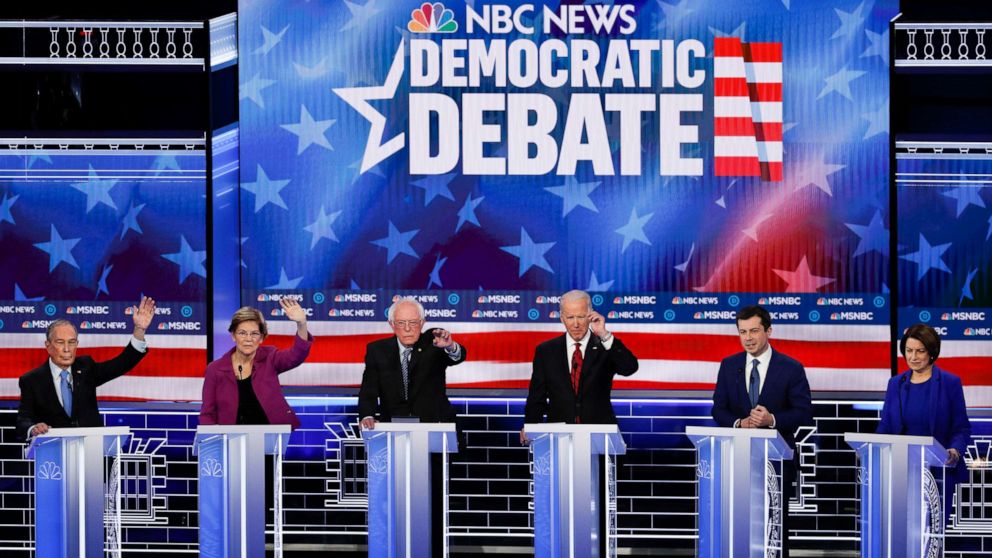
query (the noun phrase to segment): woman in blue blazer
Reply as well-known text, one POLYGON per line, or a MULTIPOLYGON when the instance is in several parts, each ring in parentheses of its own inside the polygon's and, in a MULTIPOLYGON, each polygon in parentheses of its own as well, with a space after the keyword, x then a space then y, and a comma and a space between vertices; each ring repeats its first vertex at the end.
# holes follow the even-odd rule
MULTIPOLYGON (((961 380, 954 375, 933 365, 940 353, 940 338, 936 331, 928 325, 920 323, 909 327, 900 341, 900 349, 910 369, 889 380, 877 433, 884 434, 934 436, 948 451, 946 463, 949 468, 945 488, 945 502, 950 503, 954 485, 958 482, 967 480, 967 469, 962 458, 970 441, 971 429, 966 409, 961 380)), ((949 508, 944 514, 949 517, 949 508)))

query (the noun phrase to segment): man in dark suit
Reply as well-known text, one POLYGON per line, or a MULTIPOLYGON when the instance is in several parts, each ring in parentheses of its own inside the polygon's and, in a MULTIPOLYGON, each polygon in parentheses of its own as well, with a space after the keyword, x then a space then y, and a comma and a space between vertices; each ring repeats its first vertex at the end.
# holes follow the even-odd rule
POLYGON ((21 376, 19 383, 21 395, 16 424, 15 436, 22 441, 47 432, 51 428, 78 427, 102 427, 104 423, 99 413, 96 396, 97 387, 130 371, 148 353, 144 335, 154 316, 155 304, 151 298, 143 297, 140 305, 133 310, 134 329, 132 339, 118 356, 108 361, 98 362, 87 356, 76 357, 78 342, 76 328, 67 320, 55 320, 47 327, 45 346, 50 358, 39 367, 21 376))
POLYGON ((465 348, 455 342, 447 330, 436 328, 421 332, 426 319, 423 306, 413 298, 403 298, 392 305, 388 312, 388 322, 393 330, 394 336, 367 344, 365 367, 358 398, 358 410, 362 428, 374 429, 378 414, 378 420, 389 422, 393 417, 408 416, 416 417, 422 422, 455 422, 455 412, 446 394, 446 368, 464 362, 466 355, 465 348))
MULTIPOLYGON (((795 432, 799 427, 813 424, 811 394, 803 365, 794 359, 772 349, 769 341, 772 331, 770 314, 761 306, 750 306, 739 310, 736 319, 739 337, 745 351, 726 358, 721 362, 713 399, 712 416, 719 426, 741 428, 773 428, 779 432, 791 448, 795 449, 795 432)), ((794 459, 783 463, 783 539, 783 556, 788 557, 788 502, 793 493, 796 466, 794 459)))
MULTIPOLYGON (((421 422, 456 422, 456 413, 446 394, 446 368, 465 361, 466 349, 453 340, 449 331, 439 328, 422 331, 425 321, 424 307, 414 298, 406 297, 394 302, 387 312, 388 322, 395 336, 368 343, 365 358, 365 368, 358 397, 358 411, 361 427, 370 430, 374 429, 378 420, 388 422, 399 417, 416 417, 421 422)), ((433 556, 442 556, 443 550, 442 455, 431 454, 431 543, 433 556)), ((458 442, 460 452, 465 452, 465 439, 459 427, 458 442)))
MULTIPOLYGON (((548 422, 596 424, 613 424, 617 422, 610 399, 614 375, 630 376, 638 370, 638 360, 621 341, 606 329, 605 317, 593 310, 589 295, 583 291, 574 290, 562 295, 560 303, 560 318, 566 329, 566 333, 538 345, 535 352, 528 395, 525 406, 525 423, 538 423, 546 414, 548 422)), ((523 428, 520 433, 521 444, 527 443, 523 428)))

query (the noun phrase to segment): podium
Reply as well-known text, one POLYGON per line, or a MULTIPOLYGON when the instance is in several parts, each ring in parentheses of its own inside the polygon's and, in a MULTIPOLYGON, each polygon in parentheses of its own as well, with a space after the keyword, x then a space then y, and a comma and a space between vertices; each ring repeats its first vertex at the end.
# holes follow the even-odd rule
MULTIPOLYGON (((418 557, 431 555, 431 453, 445 454, 458 452, 455 423, 425 423, 377 422, 374 430, 363 430, 362 435, 366 446, 368 486, 368 555, 380 558, 418 557)), ((446 459, 442 459, 443 533, 447 533, 448 498, 448 468, 446 459)), ((448 555, 447 544, 445 540, 444 556, 448 555)))
POLYGON ((25 451, 25 457, 35 461, 35 519, 36 557, 41 558, 78 558, 104 555, 105 549, 120 552, 120 468, 119 457, 122 446, 131 435, 128 427, 89 427, 85 428, 52 428, 46 433, 35 437, 25 451), (105 471, 105 457, 113 458, 110 469, 105 471))
POLYGON ((861 492, 861 557, 904 557, 911 558, 942 555, 944 518, 941 493, 929 467, 944 467, 947 451, 933 437, 855 433, 845 433, 845 440, 856 452, 859 459, 858 480, 861 492))
POLYGON ((699 484, 699 558, 751 558, 780 556, 783 542, 782 523, 784 507, 789 504, 783 497, 781 467, 776 471, 774 462, 792 459, 793 452, 778 432, 771 429, 751 429, 690 426, 686 428, 686 435, 697 448, 699 460, 696 472, 699 484))
POLYGON ((626 454, 626 446, 616 424, 549 424, 525 424, 524 430, 533 452, 535 557, 600 557, 600 536, 607 537, 607 556, 616 556, 616 501, 615 470, 610 456, 626 454), (605 486, 599 487, 600 455, 606 455, 605 486), (606 533, 599 533, 599 519, 606 506, 606 533))
POLYGON ((291 430, 290 425, 204 425, 197 428, 194 450, 198 457, 199 496, 198 500, 199 522, 199 556, 207 558, 265 558, 265 499, 264 488, 266 480, 265 456, 271 454, 276 459, 273 476, 275 516, 274 550, 277 558, 282 555, 282 485, 281 480, 282 460, 291 430))

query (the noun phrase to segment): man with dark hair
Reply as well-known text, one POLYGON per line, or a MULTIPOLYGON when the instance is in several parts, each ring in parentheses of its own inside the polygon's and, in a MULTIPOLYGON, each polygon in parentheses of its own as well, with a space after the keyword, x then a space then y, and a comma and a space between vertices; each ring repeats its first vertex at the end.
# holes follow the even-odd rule
POLYGON ((134 328, 131 340, 117 357, 105 362, 97 362, 87 356, 77 357, 78 338, 75 326, 67 320, 57 319, 47 327, 45 345, 49 358, 43 365, 21 376, 19 383, 21 394, 15 432, 16 439, 25 440, 47 432, 52 427, 101 427, 105 425, 99 413, 96 396, 96 387, 127 373, 148 353, 144 335, 154 316, 155 302, 150 298, 144 296, 139 306, 134 309, 133 316, 134 328))
MULTIPOLYGON (((721 362, 713 399, 712 416, 719 426, 739 428, 773 428, 779 432, 791 448, 795 449, 795 431, 801 426, 813 424, 810 388, 803 365, 794 359, 772 349, 769 342, 772 332, 771 315, 761 306, 748 306, 738 312, 736 321, 739 337, 745 351, 728 357, 721 362)), ((783 556, 788 558, 788 502, 792 495, 796 467, 795 460, 783 462, 783 511, 783 556)))

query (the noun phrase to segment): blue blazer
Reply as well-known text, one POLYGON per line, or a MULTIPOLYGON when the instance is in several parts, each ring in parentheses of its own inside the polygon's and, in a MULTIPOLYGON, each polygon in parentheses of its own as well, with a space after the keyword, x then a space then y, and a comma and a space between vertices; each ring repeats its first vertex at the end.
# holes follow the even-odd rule
MULTIPOLYGON (((930 434, 947 449, 955 448, 962 457, 959 461, 955 471, 957 479, 966 479, 967 471, 963 457, 970 442, 970 434, 971 430, 966 408, 961 380, 955 375, 933 366, 931 381, 935 382, 930 392, 930 434)), ((889 379, 881 415, 881 420, 876 430, 879 434, 902 434, 905 429, 902 414, 902 405, 908 391, 908 385, 912 372, 907 371, 889 379)))
MULTIPOLYGON (((757 403, 763 406, 775 416, 777 430, 791 447, 795 448, 794 432, 800 427, 813 424, 811 396, 810 388, 803 365, 794 359, 773 349, 768 371, 757 403)), ((746 352, 741 352, 726 358, 721 362, 713 399, 712 416, 720 427, 732 427, 737 420, 747 416, 751 410, 750 400, 747 391, 748 380, 745 376, 746 352)))

